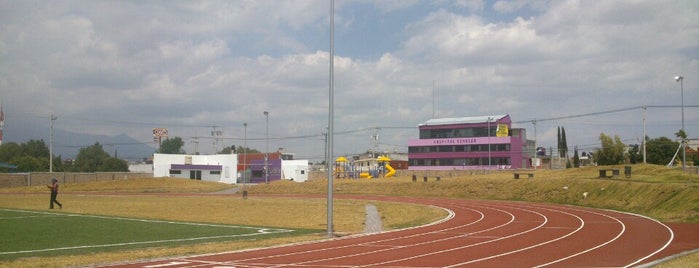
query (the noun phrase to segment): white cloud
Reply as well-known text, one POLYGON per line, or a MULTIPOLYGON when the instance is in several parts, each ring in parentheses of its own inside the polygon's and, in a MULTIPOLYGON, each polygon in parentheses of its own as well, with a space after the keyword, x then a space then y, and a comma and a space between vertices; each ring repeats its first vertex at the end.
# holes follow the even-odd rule
MULTIPOLYGON (((259 135, 263 125, 262 111, 270 111, 271 129, 276 137, 321 134, 327 123, 328 73, 328 1, 300 1, 112 2, 50 2, 38 6, 28 1, 0 2, 0 99, 23 112, 44 115, 54 113, 64 118, 90 117, 103 121, 169 124, 173 134, 188 137, 205 134, 208 129, 199 126, 219 125, 230 137, 242 136, 242 122, 249 122, 249 136, 259 135)), ((414 126, 431 117, 433 108, 436 116, 461 116, 510 113, 515 121, 584 113, 647 104, 677 104, 679 86, 671 78, 679 73, 685 75, 686 104, 696 99, 697 85, 690 74, 699 72, 699 4, 687 0, 671 3, 627 1, 498 1, 487 7, 484 1, 449 1, 337 1, 338 11, 364 4, 379 11, 382 21, 364 21, 367 30, 359 36, 336 36, 338 44, 385 50, 394 46, 382 46, 383 36, 398 37, 397 47, 368 56, 344 54, 335 57, 336 130, 355 130, 377 126, 414 126)), ((602 120, 540 122, 538 128, 543 144, 557 125, 565 125, 570 138, 595 142, 600 132, 614 133, 615 125, 630 125, 622 135, 636 137, 641 115, 612 114, 602 120)), ((301 154, 316 155, 322 151, 322 137, 305 140, 275 140, 272 148, 283 147, 301 154)), ((368 132, 360 131, 338 138, 339 151, 363 150, 371 146, 368 132)), ((134 133, 141 140, 150 138, 143 125, 114 123, 99 127, 100 133, 134 133)), ((417 136, 417 130, 380 130, 383 144, 406 144, 406 138, 417 136)), ((87 129, 80 120, 65 120, 59 127, 87 129)), ((669 119, 676 121, 674 110, 653 110, 669 119)), ((341 26, 354 27, 350 18, 337 17, 341 26)), ((687 122, 696 122, 696 113, 687 113, 687 122)), ((675 126, 654 127, 658 133, 672 132, 661 129, 675 126)))

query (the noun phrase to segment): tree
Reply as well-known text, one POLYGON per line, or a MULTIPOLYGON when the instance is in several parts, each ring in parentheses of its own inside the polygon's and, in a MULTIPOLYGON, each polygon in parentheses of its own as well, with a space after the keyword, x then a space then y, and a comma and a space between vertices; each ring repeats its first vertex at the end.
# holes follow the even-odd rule
POLYGON ((600 140, 602 147, 601 149, 597 150, 593 156, 598 165, 612 165, 619 164, 623 163, 624 159, 624 153, 625 145, 621 141, 620 137, 616 136, 613 138, 602 133, 600 135, 600 140))
POLYGON ((19 144, 15 143, 7 143, 0 146, 0 162, 6 162, 17 166, 17 171, 23 172, 42 171, 49 171, 49 150, 46 146, 43 140, 31 140, 26 143, 19 144))
POLYGON ((559 156, 562 156, 562 152, 561 135, 561 129, 560 127, 561 126, 557 127, 557 146, 559 154, 559 156))
POLYGON ((13 162, 17 167, 16 171, 19 172, 27 172, 46 171, 47 169, 42 168, 45 164, 40 160, 38 158, 25 155, 14 159, 13 162))
POLYGON ((561 127, 561 139, 562 157, 568 158, 567 157, 569 156, 567 155, 568 149, 566 134, 565 129, 564 127, 561 127))
POLYGON ((123 172, 127 172, 128 170, 128 163, 124 160, 116 158, 110 157, 112 158, 107 159, 104 163, 100 168, 100 171, 123 172))
POLYGON ((179 137, 178 137, 171 138, 167 138, 166 140, 162 141, 162 143, 158 151, 158 153, 167 154, 183 154, 186 152, 181 148, 185 145, 184 144, 183 140, 179 137))
POLYGON ((38 158, 46 157, 47 159, 49 156, 49 148, 48 148, 43 140, 31 140, 26 143, 22 145, 22 154, 25 155, 38 158))
POLYGON ((580 167, 580 160, 578 152, 578 148, 576 145, 574 148, 573 163, 573 167, 577 168, 580 167))
POLYGON ((666 137, 659 137, 659 138, 648 140, 646 144, 647 148, 647 162, 653 164, 663 165, 667 165, 672 159, 675 153, 679 147, 680 142, 673 141, 666 137))
POLYGON ((22 149, 20 145, 16 143, 11 142, 9 143, 3 143, 0 147, 0 162, 4 162, 8 163, 12 162, 13 157, 14 158, 22 155, 22 149))
POLYGON ((558 127, 558 146, 559 156, 567 158, 567 142, 565 130, 563 127, 558 127))
POLYGON ((640 163, 642 160, 642 154, 640 151, 640 146, 637 144, 632 144, 634 145, 629 145, 628 154, 629 162, 632 164, 640 163))
POLYGON ((238 146, 236 150, 237 153, 240 154, 246 153, 249 154, 257 153, 261 153, 261 152, 255 149, 250 148, 241 146, 238 146))
POLYGON ((76 171, 83 172, 91 172, 102 171, 101 167, 105 162, 106 160, 110 158, 109 154, 104 151, 101 145, 98 142, 93 145, 85 148, 81 148, 75 160, 74 164, 76 171))

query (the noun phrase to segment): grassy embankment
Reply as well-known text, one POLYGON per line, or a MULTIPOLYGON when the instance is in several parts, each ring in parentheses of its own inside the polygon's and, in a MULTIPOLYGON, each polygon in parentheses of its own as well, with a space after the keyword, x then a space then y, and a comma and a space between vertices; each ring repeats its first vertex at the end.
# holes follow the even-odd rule
MULTIPOLYGON (((428 182, 423 182, 420 175, 415 183, 410 176, 377 179, 335 180, 333 184, 336 193, 378 195, 414 196, 474 199, 508 200, 551 203, 610 209, 641 214, 666 222, 699 222, 699 175, 687 175, 676 169, 653 165, 632 165, 632 177, 624 178, 624 166, 613 167, 621 169, 621 176, 604 179, 598 178, 598 168, 592 167, 562 170, 536 170, 533 179, 513 179, 512 171, 501 171, 484 174, 450 177, 442 176, 440 181, 436 181, 434 176, 428 178, 428 182)), ((290 193, 323 194, 328 190, 326 180, 319 180, 302 183, 284 182, 256 186, 249 189, 250 194, 263 193, 290 193)))
MULTIPOLYGON (((633 165, 632 178, 624 178, 621 165, 622 176, 609 179, 597 179, 597 168, 592 167, 566 170, 537 170, 533 179, 513 179, 512 171, 505 171, 456 177, 444 176, 438 182, 431 176, 428 182, 412 182, 410 176, 381 179, 334 180, 335 193, 347 194, 414 196, 471 199, 490 199, 553 203, 620 210, 649 216, 665 222, 699 222, 699 175, 685 175, 676 169, 650 165, 633 165)), ((323 229, 325 221, 325 200, 291 199, 280 200, 255 196, 264 193, 303 194, 325 194, 327 189, 326 180, 321 180, 298 183, 284 181, 246 187, 251 197, 245 201, 239 196, 198 195, 232 188, 230 185, 175 179, 140 179, 134 180, 64 185, 62 194, 59 199, 66 203, 65 212, 145 218, 174 219, 186 221, 211 222, 263 226, 323 229), (79 193, 195 193, 190 196, 134 196, 75 194, 79 193)), ((88 256, 67 256, 53 259, 31 258, 0 264, 6 266, 31 263, 36 266, 59 266, 82 265, 92 263, 222 251, 259 247, 277 244, 321 239, 322 235, 271 240, 205 244, 193 247, 159 248, 129 252, 101 253, 88 256)), ((441 216, 441 211, 397 204, 383 203, 378 206, 387 229, 435 220, 441 216)), ((28 193, 16 195, 0 195, 0 207, 44 210, 49 197, 31 193, 47 193, 44 186, 10 189, 0 189, 0 192, 28 193)), ((337 201, 335 205, 335 230, 351 233, 362 231, 365 201, 337 201)), ((698 263, 699 253, 680 260, 680 264, 662 267, 685 267, 682 263, 698 263)))

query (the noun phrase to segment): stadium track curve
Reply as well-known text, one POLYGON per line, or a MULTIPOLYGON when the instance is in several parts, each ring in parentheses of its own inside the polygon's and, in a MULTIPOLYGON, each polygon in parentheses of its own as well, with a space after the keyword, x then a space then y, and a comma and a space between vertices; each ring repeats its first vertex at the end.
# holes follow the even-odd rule
MULTIPOLYGON (((665 224, 644 216, 614 211, 570 206, 507 201, 492 201, 437 198, 413 198, 407 197, 335 195, 335 198, 372 200, 411 203, 435 206, 449 211, 449 216, 441 221, 418 227, 365 235, 356 235, 311 242, 258 249, 120 264, 109 267, 342 267, 586 267, 633 267, 682 252, 699 248, 698 224, 665 224)), ((283 195, 278 197, 292 198, 309 196, 283 195)))

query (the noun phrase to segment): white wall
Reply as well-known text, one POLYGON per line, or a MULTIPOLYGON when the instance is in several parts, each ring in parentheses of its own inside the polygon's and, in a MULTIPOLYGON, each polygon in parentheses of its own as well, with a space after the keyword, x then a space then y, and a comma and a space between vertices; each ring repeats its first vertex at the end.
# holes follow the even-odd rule
POLYGON ((129 172, 144 173, 153 173, 153 165, 151 164, 131 164, 128 166, 129 172))
POLYGON ((282 178, 286 180, 290 180, 292 179, 297 182, 303 182, 308 180, 308 171, 309 169, 308 160, 282 160, 282 178))
MULTIPOLYGON (((172 164, 185 164, 185 160, 189 157, 191 157, 191 163, 186 164, 199 165, 222 165, 221 175, 216 178, 202 174, 202 180, 215 181, 226 183, 236 183, 237 171, 237 155, 231 154, 207 155, 194 155, 172 154, 154 154, 153 163, 153 169, 154 177, 170 177, 169 171, 172 164)), ((185 177, 188 177, 188 171, 186 175, 185 177)), ((201 173, 204 173, 209 171, 204 171, 201 173)))

